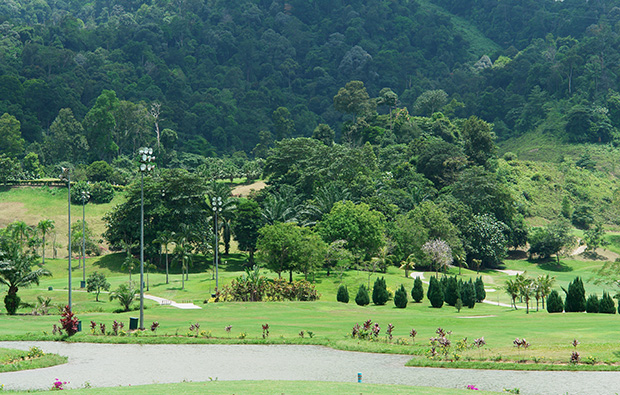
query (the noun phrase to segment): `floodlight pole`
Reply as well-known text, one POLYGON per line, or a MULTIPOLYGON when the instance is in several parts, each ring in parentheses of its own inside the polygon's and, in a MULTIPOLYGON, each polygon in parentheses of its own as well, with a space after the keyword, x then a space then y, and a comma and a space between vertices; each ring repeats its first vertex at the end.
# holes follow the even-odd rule
POLYGON ((139 328, 140 330, 144 330, 144 189, 143 185, 144 177, 144 173, 152 170, 153 166, 149 163, 152 162, 156 159, 152 155, 153 151, 152 148, 139 148, 140 161, 140 165, 139 169, 141 173, 141 207, 140 230, 140 305, 139 328))

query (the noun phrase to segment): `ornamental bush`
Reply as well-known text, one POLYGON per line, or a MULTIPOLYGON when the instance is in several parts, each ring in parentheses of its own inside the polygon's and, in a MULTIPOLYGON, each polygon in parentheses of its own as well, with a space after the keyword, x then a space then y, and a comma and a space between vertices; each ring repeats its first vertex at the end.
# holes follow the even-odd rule
POLYGON ((349 302, 349 295, 347 287, 343 284, 341 284, 338 289, 337 294, 337 300, 338 302, 347 303, 349 302))
POLYGON ((376 278, 373 288, 372 296, 372 300, 375 305, 385 305, 390 297, 389 292, 388 294, 386 283, 384 277, 376 278))
POLYGON ((444 295, 439 282, 435 277, 431 277, 430 280, 427 295, 432 307, 437 308, 442 308, 444 301, 444 295))
POLYGON ((420 277, 416 277, 414 281, 414 285, 411 291, 411 295, 413 300, 417 303, 421 302, 424 296, 424 292, 422 280, 421 281, 420 277))
POLYGON ((588 298, 586 302, 586 312, 589 313, 598 313, 599 311, 600 303, 598 298, 596 294, 591 294, 588 298))
POLYGON ((547 298, 547 311, 550 313, 559 313, 563 312, 564 307, 564 303, 561 297, 557 291, 553 289, 547 298))
POLYGON ((602 298, 600 302, 599 311, 599 313, 608 314, 615 314, 616 310, 615 309, 615 304, 612 298, 607 292, 603 292, 603 294, 602 298))
POLYGON ((397 308, 406 308, 408 301, 407 293, 404 287, 405 286, 401 284, 400 288, 397 289, 394 295, 394 303, 397 308))
POLYGON ((368 290, 364 284, 361 284, 358 290, 355 300, 356 304, 361 306, 365 306, 369 304, 370 302, 370 298, 368 294, 368 290))
POLYGON ((7 310, 8 315, 15 315, 16 312, 21 302, 21 298, 16 294, 10 294, 8 292, 4 299, 5 306, 7 310))

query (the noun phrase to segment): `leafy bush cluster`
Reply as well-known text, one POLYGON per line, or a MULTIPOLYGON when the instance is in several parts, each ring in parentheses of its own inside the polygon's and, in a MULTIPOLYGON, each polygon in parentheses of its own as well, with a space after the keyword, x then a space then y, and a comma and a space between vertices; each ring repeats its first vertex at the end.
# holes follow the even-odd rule
POLYGON ((481 302, 486 296, 484 289, 484 284, 482 278, 478 277, 475 282, 471 279, 464 281, 454 276, 450 277, 444 276, 439 281, 434 277, 430 278, 427 296, 433 308, 441 308, 445 303, 451 306, 466 306, 472 309, 477 302, 481 302))
POLYGON ((240 277, 233 280, 230 285, 225 286, 222 288, 220 301, 282 301, 286 300, 295 301, 313 301, 318 300, 319 295, 314 285, 307 281, 303 280, 294 281, 290 283, 283 279, 279 279, 269 280, 263 277, 257 279, 253 279, 246 277, 240 277))
POLYGON ((79 182, 71 187, 71 204, 80 205, 83 203, 82 198, 82 191, 88 192, 85 203, 91 202, 97 204, 109 203, 114 198, 115 194, 113 186, 109 182, 103 181, 91 183, 79 182))

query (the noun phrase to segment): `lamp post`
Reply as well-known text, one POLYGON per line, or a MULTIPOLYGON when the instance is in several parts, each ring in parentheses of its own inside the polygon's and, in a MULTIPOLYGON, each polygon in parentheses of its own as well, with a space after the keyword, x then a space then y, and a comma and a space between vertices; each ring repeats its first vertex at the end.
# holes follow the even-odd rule
POLYGON ((85 261, 86 257, 85 252, 85 204, 89 201, 90 197, 90 193, 86 190, 81 190, 81 199, 83 207, 83 221, 82 244, 82 262, 83 274, 83 278, 81 282, 81 288, 86 288, 85 265, 85 261))
POLYGON ((144 195, 143 188, 144 172, 149 172, 155 167, 151 163, 156 159, 153 155, 153 149, 144 147, 139 149, 139 160, 140 164, 139 168, 141 173, 141 208, 140 231, 140 306, 139 329, 144 331, 144 251, 144 195))
POLYGON ((212 204, 212 209, 214 213, 215 231, 215 241, 214 256, 216 272, 216 284, 215 288, 216 294, 218 291, 218 285, 219 287, 218 280, 219 280, 218 275, 218 254, 219 250, 218 237, 218 212, 221 213, 222 209, 222 205, 223 205, 221 197, 213 197, 211 202, 212 204))
POLYGON ((59 176, 60 180, 66 180, 68 187, 68 305, 70 310, 72 306, 72 291, 71 287, 72 277, 71 254, 71 194, 70 189, 71 185, 70 176, 70 169, 68 168, 62 167, 62 174, 59 176))

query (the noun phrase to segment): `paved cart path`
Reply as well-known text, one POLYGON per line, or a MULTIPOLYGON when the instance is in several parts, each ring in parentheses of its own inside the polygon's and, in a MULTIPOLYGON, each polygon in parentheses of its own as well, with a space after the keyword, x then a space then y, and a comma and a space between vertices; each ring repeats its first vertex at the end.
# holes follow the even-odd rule
POLYGON ((363 373, 363 382, 372 383, 416 385, 455 388, 463 388, 470 383, 483 390, 500 391, 504 388, 520 388, 522 394, 583 394, 592 395, 617 393, 620 389, 620 372, 529 372, 420 368, 404 367, 409 356, 361 353, 340 351, 318 346, 278 345, 132 345, 51 342, 0 342, 0 347, 26 350, 33 346, 41 347, 45 351, 69 356, 69 363, 53 367, 27 371, 0 373, 0 383, 5 385, 5 389, 49 389, 55 378, 70 382, 67 388, 81 388, 86 382, 95 387, 105 387, 189 381, 230 380, 306 380, 356 382, 358 372, 363 373))

